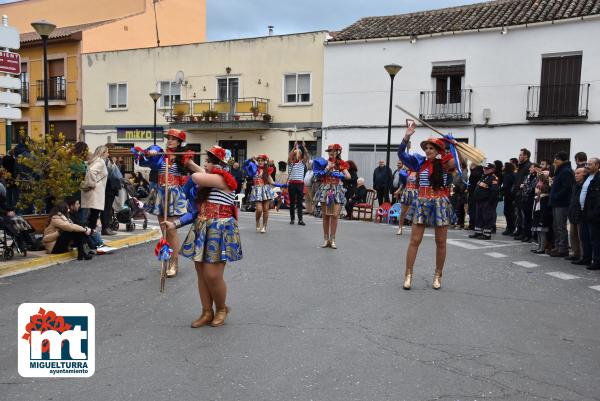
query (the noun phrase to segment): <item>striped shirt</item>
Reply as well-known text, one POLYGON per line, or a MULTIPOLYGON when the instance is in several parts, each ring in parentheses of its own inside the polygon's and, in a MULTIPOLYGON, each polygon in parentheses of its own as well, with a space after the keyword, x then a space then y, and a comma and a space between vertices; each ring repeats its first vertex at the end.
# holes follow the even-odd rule
MULTIPOLYGON (((425 168, 425 169, 419 172, 419 187, 431 187, 432 185, 429 178, 429 168, 425 168)), ((446 171, 444 171, 443 174, 443 185, 446 186, 448 185, 448 175, 446 171)))
POLYGON ((229 193, 217 188, 212 188, 210 192, 207 200, 211 203, 221 205, 229 206, 234 205, 235 197, 235 193, 231 192, 229 193))
POLYGON ((295 163, 290 163, 288 167, 288 171, 289 175, 288 182, 291 183, 304 183, 305 165, 303 162, 299 162, 295 163))
MULTIPOLYGON (((169 176, 179 176, 183 175, 180 171, 178 166, 175 162, 170 160, 169 167, 169 176)), ((165 164, 164 161, 160 167, 159 174, 164 175, 166 171, 166 163, 165 164)))

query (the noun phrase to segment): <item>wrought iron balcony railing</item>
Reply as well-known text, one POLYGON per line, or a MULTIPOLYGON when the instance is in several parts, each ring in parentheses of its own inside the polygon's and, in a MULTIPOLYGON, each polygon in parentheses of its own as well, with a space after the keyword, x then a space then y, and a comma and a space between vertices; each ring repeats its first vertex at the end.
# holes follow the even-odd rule
POLYGON ((29 82, 25 81, 26 82, 22 82, 20 91, 19 92, 21 96, 21 103, 24 104, 29 103, 29 82))
POLYGON ((528 87, 527 110, 526 114, 528 120, 551 119, 587 118, 589 113, 588 107, 590 83, 583 84, 545 85, 528 87))
POLYGON ((471 105, 472 89, 465 89, 461 90, 439 91, 424 91, 420 92, 420 118, 427 121, 467 121, 471 120, 471 105))
MULTIPOLYGON (((48 100, 66 100, 66 81, 64 77, 61 76, 57 77, 49 77, 49 95, 48 100)), ((37 80, 37 101, 44 101, 44 80, 37 80)))

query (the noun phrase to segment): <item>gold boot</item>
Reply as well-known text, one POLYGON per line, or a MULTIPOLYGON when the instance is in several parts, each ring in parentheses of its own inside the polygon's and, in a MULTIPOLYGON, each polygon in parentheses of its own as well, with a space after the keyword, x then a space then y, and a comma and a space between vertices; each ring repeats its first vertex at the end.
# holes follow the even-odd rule
POLYGON ((436 271, 434 275, 434 278, 432 286, 433 289, 438 290, 441 288, 442 269, 438 270, 436 268, 436 271))
POLYGON ((210 310, 203 310, 202 313, 199 318, 195 320, 191 323, 191 327, 194 328, 198 328, 203 326, 209 323, 211 323, 214 317, 214 313, 212 309, 210 310))
POLYGON ((335 242, 335 238, 333 237, 331 237, 330 242, 330 247, 333 249, 337 249, 336 243, 335 242))
POLYGON ((412 268, 407 267, 405 273, 405 278, 404 282, 403 287, 405 290, 409 290, 411 289, 412 279, 412 272, 413 274, 412 268))
POLYGON ((176 257, 174 258, 169 259, 169 263, 166 275, 169 278, 175 277, 177 275, 178 269, 178 258, 176 257))
POLYGON ((324 240, 324 241, 321 247, 324 248, 326 248, 330 246, 330 240, 327 236, 324 240))
POLYGON ((215 315, 211 323, 210 323, 212 327, 217 327, 222 326, 225 322, 227 316, 230 311, 230 308, 226 306, 225 308, 217 310, 215 315))

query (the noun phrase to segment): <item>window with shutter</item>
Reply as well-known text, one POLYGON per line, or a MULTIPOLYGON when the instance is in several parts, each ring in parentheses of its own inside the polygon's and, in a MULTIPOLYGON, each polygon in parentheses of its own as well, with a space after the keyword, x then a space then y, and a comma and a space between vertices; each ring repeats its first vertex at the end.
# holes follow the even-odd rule
POLYGON ((307 103, 311 101, 311 74, 286 74, 284 77, 284 103, 307 103))
POLYGON ((162 96, 161 95, 159 106, 161 108, 171 108, 173 104, 180 101, 180 86, 178 83, 169 81, 161 81, 159 84, 159 90, 162 96))
POLYGON ((127 108, 127 83, 114 83, 112 84, 108 84, 108 109, 123 109, 127 108))

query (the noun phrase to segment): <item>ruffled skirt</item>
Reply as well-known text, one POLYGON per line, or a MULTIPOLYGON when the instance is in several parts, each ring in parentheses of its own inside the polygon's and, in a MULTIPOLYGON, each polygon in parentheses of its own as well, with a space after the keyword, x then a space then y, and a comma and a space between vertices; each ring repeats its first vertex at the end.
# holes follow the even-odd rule
POLYGON ((414 224, 424 224, 430 227, 441 227, 451 225, 456 223, 456 215, 449 199, 445 197, 433 198, 424 198, 416 197, 410 207, 406 218, 414 224))
POLYGON ((340 184, 320 184, 317 189, 313 198, 315 203, 325 203, 327 202, 344 205, 346 200, 345 193, 345 188, 340 184))
POLYGON ((273 200, 275 196, 271 185, 262 185, 260 186, 253 186, 249 198, 249 202, 261 202, 271 200, 273 200))
POLYGON ((194 224, 183 243, 181 250, 182 255, 196 262, 212 263, 229 262, 237 261, 242 259, 242 252, 241 241, 237 221, 232 217, 226 218, 208 219, 203 221, 197 220, 194 224))
MULTIPOLYGON (((169 192, 167 214, 169 217, 174 216, 180 216, 187 213, 187 198, 181 186, 171 186, 167 188, 169 192)), ((145 209, 148 213, 159 216, 164 216, 164 208, 165 190, 164 186, 156 186, 151 191, 148 200, 145 205, 145 209)))
POLYGON ((404 189, 401 194, 400 201, 401 204, 406 206, 410 206, 418 196, 418 190, 416 189, 404 189))

